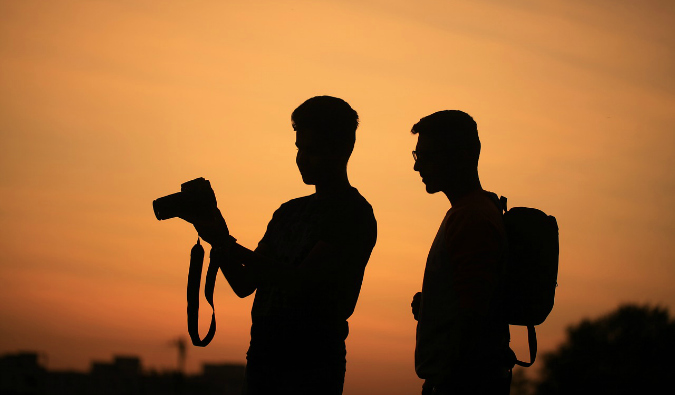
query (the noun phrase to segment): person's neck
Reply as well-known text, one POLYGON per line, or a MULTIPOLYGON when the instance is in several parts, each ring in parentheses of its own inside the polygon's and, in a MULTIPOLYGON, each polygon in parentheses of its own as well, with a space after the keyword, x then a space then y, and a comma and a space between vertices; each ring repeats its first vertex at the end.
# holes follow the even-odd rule
POLYGON ((476 177, 470 179, 470 181, 459 183, 451 188, 443 191, 446 196, 450 202, 451 206, 455 206, 462 198, 474 192, 483 190, 479 179, 476 177))
POLYGON ((327 181, 319 183, 315 185, 315 194, 317 198, 324 198, 333 196, 341 193, 351 188, 351 185, 349 181, 346 173, 327 181))

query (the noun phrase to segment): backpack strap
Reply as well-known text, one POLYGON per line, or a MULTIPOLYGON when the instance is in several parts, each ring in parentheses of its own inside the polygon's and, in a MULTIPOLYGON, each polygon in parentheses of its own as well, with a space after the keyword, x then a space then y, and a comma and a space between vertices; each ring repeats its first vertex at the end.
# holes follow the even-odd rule
POLYGON ((504 196, 500 196, 499 201, 500 204, 503 211, 504 212, 506 212, 508 210, 507 205, 507 198, 504 196))
POLYGON ((537 341, 535 327, 532 325, 527 325, 528 337, 528 342, 530 357, 530 362, 524 362, 517 359, 515 360, 515 364, 524 367, 529 367, 535 362, 537 351, 537 341))
POLYGON ((192 249, 188 276, 187 293, 187 305, 188 333, 194 346, 204 347, 210 343, 214 336, 216 331, 215 310, 213 302, 213 294, 218 270, 219 266, 210 262, 208 267, 204 290, 205 295, 207 302, 211 305, 213 312, 209 329, 204 339, 200 339, 199 334, 198 326, 199 294, 204 255, 204 249, 200 244, 199 237, 197 242, 192 249))

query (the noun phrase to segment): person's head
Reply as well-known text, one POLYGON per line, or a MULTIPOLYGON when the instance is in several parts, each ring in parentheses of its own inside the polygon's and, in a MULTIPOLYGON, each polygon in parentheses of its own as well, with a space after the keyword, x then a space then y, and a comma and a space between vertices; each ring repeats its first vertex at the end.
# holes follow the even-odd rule
POLYGON ((434 113, 423 118, 413 126, 412 133, 418 135, 418 140, 415 152, 415 161, 414 170, 419 171, 428 193, 435 193, 441 191, 451 193, 456 190, 469 188, 478 181, 477 168, 481 145, 478 135, 476 123, 470 115, 458 110, 446 110, 434 113))
POLYGON ((328 182, 346 171, 346 166, 355 144, 355 134, 359 121, 358 115, 345 100, 329 96, 319 96, 308 99, 293 111, 291 118, 293 127, 296 132, 296 145, 298 149, 296 161, 304 182, 310 185, 315 185, 322 182, 328 182))

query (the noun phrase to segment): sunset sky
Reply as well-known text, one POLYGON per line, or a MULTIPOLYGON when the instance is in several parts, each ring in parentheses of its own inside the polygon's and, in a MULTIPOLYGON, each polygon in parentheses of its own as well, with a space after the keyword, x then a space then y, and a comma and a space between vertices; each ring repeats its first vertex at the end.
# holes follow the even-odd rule
MULTIPOLYGON (((597 316, 625 302, 660 304, 675 312, 675 2, 646 0, 464 1, 341 0, 327 1, 0 1, 0 354, 28 349, 46 353, 49 369, 87 369, 91 359, 110 360, 114 354, 138 354, 147 368, 175 369, 177 352, 167 342, 179 336, 187 336, 185 290, 190 249, 197 237, 193 228, 179 219, 157 222, 150 207, 153 199, 178 191, 182 182, 201 176, 211 181, 232 234, 244 245, 254 249, 274 211, 288 199, 313 193, 297 172, 290 113, 308 97, 326 94, 346 99, 361 116, 356 147, 349 165, 350 181, 373 205, 380 231, 350 328, 345 394, 412 394, 421 390, 413 365, 415 324, 409 308, 412 295, 420 290, 426 255, 449 203, 442 194, 428 195, 413 167, 411 126, 422 117, 442 109, 461 109, 476 118, 483 147, 479 169, 484 188, 508 197, 510 205, 536 207, 557 217, 560 228, 560 267, 555 309, 539 330, 540 354, 555 348, 565 336, 565 327, 583 318, 597 316)), ((204 361, 244 361, 249 339, 251 297, 238 300, 221 275, 216 286, 217 335, 209 347, 188 349, 188 370, 196 373, 204 361)), ((526 331, 513 328, 513 348, 526 359, 526 331)), ((205 303, 202 332, 211 316, 205 303)))

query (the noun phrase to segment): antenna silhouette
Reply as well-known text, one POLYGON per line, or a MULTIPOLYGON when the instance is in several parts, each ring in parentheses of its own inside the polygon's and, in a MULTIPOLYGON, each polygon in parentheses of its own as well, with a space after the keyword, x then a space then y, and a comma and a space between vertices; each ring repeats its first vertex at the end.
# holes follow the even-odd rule
POLYGON ((186 345, 186 341, 184 337, 178 337, 173 339, 168 342, 168 345, 172 347, 176 347, 178 351, 178 370, 181 374, 185 374, 186 353, 187 349, 186 345))

